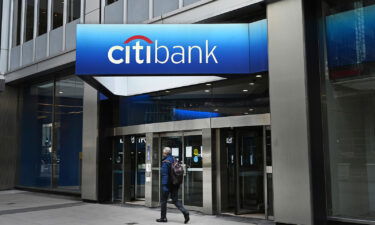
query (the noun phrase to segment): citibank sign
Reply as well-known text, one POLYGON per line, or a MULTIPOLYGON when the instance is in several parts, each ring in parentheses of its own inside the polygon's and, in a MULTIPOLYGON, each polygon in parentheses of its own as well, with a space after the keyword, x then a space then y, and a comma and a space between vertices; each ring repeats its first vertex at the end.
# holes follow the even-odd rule
POLYGON ((188 75, 195 74, 199 75, 232 74, 249 74, 267 70, 267 24, 265 19, 251 24, 206 24, 162 25, 93 25, 83 24, 77 26, 76 69, 76 74, 81 75, 173 75, 188 75))
POLYGON ((126 63, 127 64, 133 63, 142 64, 144 63, 149 64, 153 63, 158 64, 165 64, 169 62, 175 64, 183 64, 187 63, 191 64, 196 59, 200 64, 205 63, 207 64, 210 63, 210 59, 217 64, 218 62, 214 52, 217 47, 216 45, 211 47, 208 40, 205 40, 205 45, 203 50, 199 45, 191 46, 185 46, 179 45, 173 46, 170 50, 166 45, 162 45, 158 40, 153 41, 147 37, 140 35, 136 35, 127 39, 123 44, 128 44, 133 41, 135 41, 135 45, 131 46, 128 45, 124 47, 125 46, 118 45, 111 47, 108 52, 108 58, 111 63, 116 64, 126 63), (113 56, 115 51, 125 52, 124 55, 117 59, 113 56), (197 58, 193 60, 193 51, 197 51, 197 58), (140 40, 141 40, 145 43, 150 45, 146 46, 142 45, 140 40), (145 51, 145 58, 141 57, 143 51, 145 51), (160 52, 164 53, 162 58, 160 52))

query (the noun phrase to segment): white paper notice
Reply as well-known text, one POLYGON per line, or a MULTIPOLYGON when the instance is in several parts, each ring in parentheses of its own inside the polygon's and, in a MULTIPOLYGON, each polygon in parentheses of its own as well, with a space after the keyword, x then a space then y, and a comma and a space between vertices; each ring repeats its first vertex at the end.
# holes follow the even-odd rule
POLYGON ((186 150, 185 148, 186 152, 186 156, 187 158, 192 157, 192 146, 186 146, 186 150))
POLYGON ((179 155, 179 148, 172 148, 172 156, 178 157, 179 155))

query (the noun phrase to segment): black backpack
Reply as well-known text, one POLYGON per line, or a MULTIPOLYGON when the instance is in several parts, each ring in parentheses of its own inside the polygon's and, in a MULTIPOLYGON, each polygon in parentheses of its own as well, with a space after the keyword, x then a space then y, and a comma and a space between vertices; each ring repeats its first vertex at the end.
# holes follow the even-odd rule
POLYGON ((172 185, 181 185, 183 182, 184 170, 183 166, 181 162, 175 159, 173 163, 169 162, 171 161, 166 160, 164 161, 171 163, 170 172, 169 180, 172 185))

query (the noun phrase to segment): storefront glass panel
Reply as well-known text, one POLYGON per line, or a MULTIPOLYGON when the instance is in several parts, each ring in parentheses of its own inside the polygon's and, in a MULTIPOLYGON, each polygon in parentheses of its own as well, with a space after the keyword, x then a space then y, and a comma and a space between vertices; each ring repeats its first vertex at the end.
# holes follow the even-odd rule
POLYGON ((83 82, 77 77, 73 76, 56 81, 55 95, 54 114, 55 125, 54 140, 55 147, 54 156, 54 187, 76 190, 78 190, 80 186, 81 162, 80 155, 82 151, 82 130, 83 108, 83 82))
POLYGON ((324 7, 325 17, 328 72, 325 77, 325 90, 323 102, 326 110, 325 125, 327 133, 326 146, 329 164, 327 180, 328 190, 328 216, 356 219, 364 219, 375 220, 375 113, 375 1, 346 1, 326 0, 324 7))
POLYGON ((21 143, 19 169, 19 179, 17 185, 26 187, 47 188, 59 189, 76 192, 80 190, 81 170, 82 134, 83 89, 83 83, 79 78, 73 77, 69 77, 61 79, 24 87, 23 90, 21 121, 21 143))
POLYGON ((52 135, 53 107, 53 98, 54 82, 49 82, 30 86, 23 89, 23 110, 21 118, 22 122, 20 165, 19 174, 19 179, 18 184, 22 186, 37 187, 45 187, 49 188, 51 186, 52 164, 52 151, 53 139, 52 135))

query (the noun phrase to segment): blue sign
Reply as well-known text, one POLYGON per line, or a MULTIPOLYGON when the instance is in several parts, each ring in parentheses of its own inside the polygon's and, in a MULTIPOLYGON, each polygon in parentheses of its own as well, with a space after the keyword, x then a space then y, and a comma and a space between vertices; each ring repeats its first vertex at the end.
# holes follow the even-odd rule
POLYGON ((147 24, 127 25, 105 25, 83 24, 77 25, 76 69, 77 75, 147 75, 154 74, 167 75, 184 74, 188 75, 195 74, 209 75, 222 74, 247 74, 265 71, 268 69, 267 40, 267 21, 263 20, 249 24, 173 24, 151 25, 147 24))

